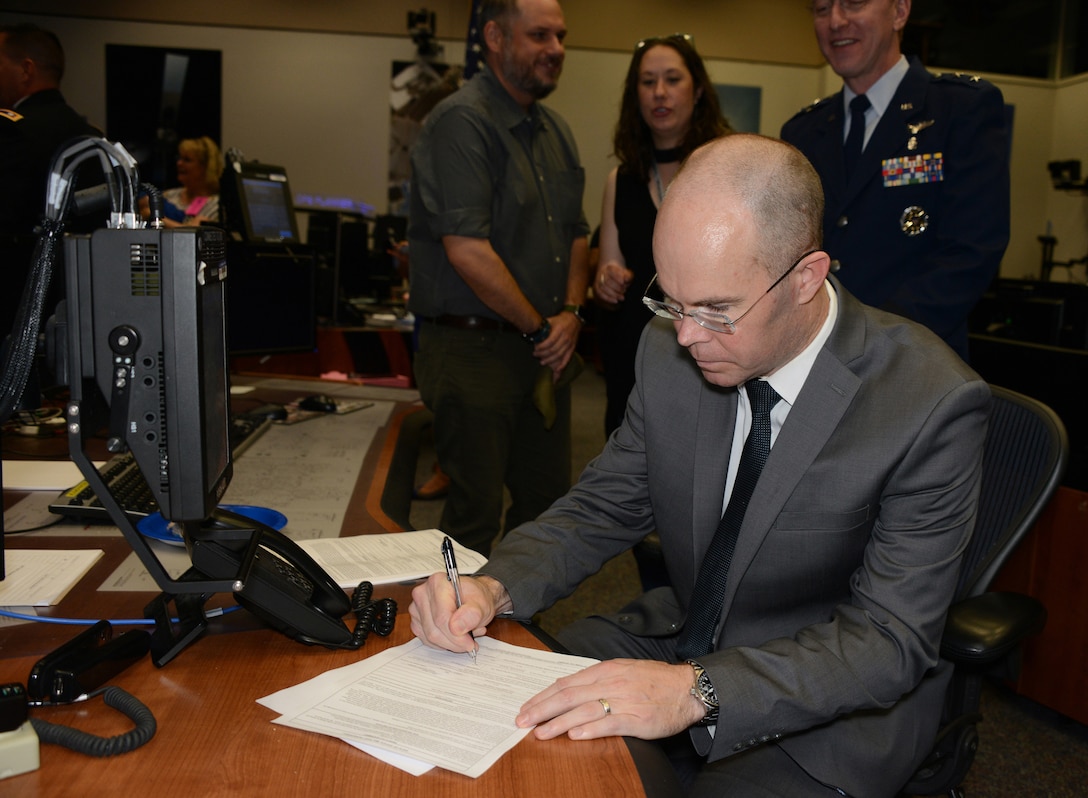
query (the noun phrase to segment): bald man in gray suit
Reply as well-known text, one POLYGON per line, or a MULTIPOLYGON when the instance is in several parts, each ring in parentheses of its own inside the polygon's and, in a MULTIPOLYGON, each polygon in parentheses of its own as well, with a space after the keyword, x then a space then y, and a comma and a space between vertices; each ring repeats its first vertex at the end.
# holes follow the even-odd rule
POLYGON ((933 743, 951 666, 938 657, 943 624, 976 515, 982 447, 990 401, 988 386, 934 334, 914 322, 862 305, 828 274, 829 256, 819 249, 823 207, 819 178, 803 156, 788 144, 757 136, 733 135, 694 152, 671 187, 655 228, 654 253, 659 273, 647 293, 648 305, 660 317, 644 331, 625 422, 566 497, 504 539, 480 574, 463 582, 464 606, 458 610, 443 574, 416 588, 411 613, 414 632, 429 645, 466 652, 496 614, 527 618, 571 592, 585 577, 656 529, 672 585, 647 592, 619 614, 578 621, 559 636, 571 651, 605 660, 545 690, 525 705, 515 721, 544 740, 564 733, 577 740, 616 734, 656 739, 679 735, 694 757, 694 769, 677 759, 692 795, 894 796, 933 743), (777 400, 769 414, 771 447, 739 526, 722 599, 710 598, 701 573, 726 571, 708 551, 732 491, 753 414, 753 380, 768 383, 777 400), (711 623, 704 649, 690 655, 698 614, 709 602, 711 623))

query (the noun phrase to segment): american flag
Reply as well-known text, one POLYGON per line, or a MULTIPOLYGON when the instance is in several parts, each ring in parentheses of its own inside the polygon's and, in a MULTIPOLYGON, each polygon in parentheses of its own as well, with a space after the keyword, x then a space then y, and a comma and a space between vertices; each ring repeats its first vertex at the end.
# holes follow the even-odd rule
POLYGON ((481 0, 472 0, 467 35, 463 74, 463 79, 467 81, 475 75, 484 64, 483 51, 482 32, 477 24, 481 0))

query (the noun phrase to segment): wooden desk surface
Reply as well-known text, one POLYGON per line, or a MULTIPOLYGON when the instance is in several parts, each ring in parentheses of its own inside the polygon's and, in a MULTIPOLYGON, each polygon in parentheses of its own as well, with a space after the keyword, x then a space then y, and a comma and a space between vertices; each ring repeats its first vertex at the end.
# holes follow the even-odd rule
MULTIPOLYGON (((419 777, 411 776, 334 738, 272 724, 275 713, 256 703, 256 699, 412 638, 406 615, 400 617, 391 638, 371 637, 361 652, 338 652, 303 646, 267 629, 232 631, 230 627, 251 625, 244 612, 222 618, 214 630, 159 670, 146 657, 111 682, 139 698, 154 713, 159 727, 154 738, 140 749, 108 760, 91 758, 54 745, 41 745, 41 769, 2 781, 0 789, 5 796, 107 795, 129 788, 153 788, 157 798, 241 795, 479 796, 542 795, 642 796, 642 782, 620 737, 582 743, 563 739, 541 743, 530 735, 477 780, 437 768, 419 777)), ((31 711, 33 716, 109 737, 130 730, 130 721, 95 699, 83 704, 31 711)), ((494 635, 509 642, 542 647, 528 630, 507 620, 495 625, 494 635)), ((24 680, 37 657, 0 659, 0 681, 24 680)))
MULTIPOLYGON (((336 739, 272 724, 275 713, 257 704, 256 699, 412 638, 407 615, 409 586, 378 587, 374 595, 395 597, 402 613, 390 638, 371 637, 360 652, 341 652, 302 645, 262 626, 243 610, 210 621, 208 632, 160 670, 146 657, 111 681, 147 704, 159 724, 155 737, 140 749, 111 759, 96 759, 53 745, 42 745, 40 769, 0 781, 0 793, 8 797, 116 794, 127 789, 154 789, 156 797, 266 795, 458 796, 641 796, 647 794, 629 746, 640 743, 619 738, 574 742, 565 738, 541 743, 530 735, 477 780, 436 768, 422 777, 411 776, 336 739)), ((138 618, 154 593, 100 592, 97 588, 132 549, 122 537, 18 537, 8 540, 9 548, 101 548, 107 553, 61 603, 45 612, 56 617, 138 618)), ((0 682, 24 682, 36 660, 84 628, 32 623, 0 628, 0 682)), ((399 415, 395 413, 389 427, 367 453, 352 502, 351 525, 354 534, 397 529, 376 506, 399 415)), ((81 704, 30 710, 33 716, 108 737, 130 730, 131 721, 96 699, 81 704)), ((498 621, 491 630, 498 639, 516 644, 545 648, 531 632, 516 622, 498 621)), ((215 595, 207 607, 232 605, 231 595, 215 595)))

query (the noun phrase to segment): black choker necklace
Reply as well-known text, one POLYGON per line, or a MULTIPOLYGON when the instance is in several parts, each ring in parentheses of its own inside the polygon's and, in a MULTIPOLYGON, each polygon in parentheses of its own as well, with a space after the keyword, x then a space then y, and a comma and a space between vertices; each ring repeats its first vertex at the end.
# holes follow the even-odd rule
POLYGON ((657 163, 674 163, 681 159, 683 148, 679 146, 668 149, 654 149, 654 158, 657 163))

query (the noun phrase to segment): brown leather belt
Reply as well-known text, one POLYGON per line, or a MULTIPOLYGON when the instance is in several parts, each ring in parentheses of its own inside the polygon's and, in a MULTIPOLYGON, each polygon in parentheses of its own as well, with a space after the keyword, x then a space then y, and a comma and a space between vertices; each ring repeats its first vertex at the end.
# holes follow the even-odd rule
POLYGON ((445 326, 465 330, 485 330, 509 332, 520 334, 519 330, 513 325, 507 322, 487 317, 472 315, 462 315, 444 314, 437 317, 424 317, 423 321, 432 323, 441 326, 445 326))

